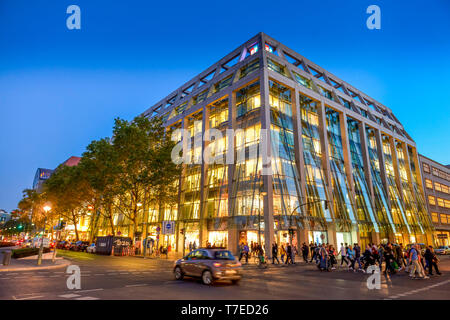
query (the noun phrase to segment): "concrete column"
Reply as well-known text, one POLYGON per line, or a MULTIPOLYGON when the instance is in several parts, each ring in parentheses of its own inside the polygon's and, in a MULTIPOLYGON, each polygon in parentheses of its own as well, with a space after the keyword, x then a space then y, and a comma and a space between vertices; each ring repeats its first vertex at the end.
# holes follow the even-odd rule
POLYGON ((394 138, 390 136, 389 138, 389 142, 391 151, 393 166, 395 175, 395 179, 396 183, 399 193, 402 203, 404 203, 404 198, 402 190, 403 190, 399 170, 398 158, 397 153, 396 143, 394 138))
MULTIPOLYGON (((300 205, 301 204, 307 201, 306 193, 306 184, 305 165, 303 149, 302 133, 302 129, 301 114, 299 103, 299 93, 297 89, 291 91, 292 99, 293 122, 294 142, 294 147, 296 167, 298 176, 300 181, 300 185, 301 197, 299 200, 300 205)), ((306 210, 303 206, 301 210, 306 210)))
POLYGON ((371 198, 372 206, 373 208, 375 203, 374 199, 373 182, 371 172, 371 167, 369 154, 367 141, 366 126, 364 122, 360 122, 358 125, 359 129, 360 140, 363 162, 365 178, 368 186, 371 198))
POLYGON ((391 210, 392 205, 391 205, 389 193, 389 185, 387 181, 387 177, 385 165, 385 161, 383 149, 383 145, 381 131, 378 129, 374 129, 377 146, 378 162, 379 162, 380 172, 382 183, 385 190, 385 193, 387 197, 387 203, 389 207, 389 210, 391 210))
POLYGON ((235 147, 236 145, 235 136, 233 132, 236 128, 236 93, 232 92, 229 97, 228 114, 228 127, 229 131, 227 133, 227 153, 228 195, 228 213, 229 215, 227 224, 228 230, 228 249, 234 254, 238 254, 239 236, 239 232, 233 220, 234 210, 234 205, 233 200, 234 194, 234 190, 237 190, 236 181, 234 181, 234 177, 236 165, 236 152, 235 147))
POLYGON ((355 190, 353 176, 352 171, 352 163, 350 150, 348 132, 347 116, 345 112, 339 112, 339 120, 340 126, 341 136, 343 151, 344 163, 345 171, 348 183, 351 193, 352 197, 350 200, 352 204, 354 204, 355 194, 355 190))
POLYGON ((208 235, 206 215, 207 203, 207 187, 205 186, 207 183, 207 174, 208 164, 204 160, 203 156, 205 148, 209 145, 209 141, 205 141, 204 137, 204 133, 209 129, 209 107, 204 105, 202 112, 202 128, 203 132, 202 147, 201 177, 200 188, 200 209, 199 232, 199 247, 206 246, 208 235))
MULTIPOLYGON (((266 141, 260 144, 262 157, 263 185, 263 191, 266 193, 263 199, 264 223, 264 238, 265 244, 264 249, 267 256, 271 259, 271 246, 274 241, 274 229, 273 206, 273 181, 271 163, 271 155, 272 153, 270 133, 270 125, 271 121, 270 116, 269 91, 269 87, 267 70, 265 67, 261 73, 260 80, 261 102, 261 123, 262 135, 265 130, 266 141)), ((263 59, 263 63, 266 64, 266 59, 263 59)), ((263 136, 260 137, 264 140, 263 136)))
POLYGON ((329 197, 329 209, 331 213, 332 218, 336 220, 336 215, 334 211, 334 201, 333 190, 331 180, 332 180, 330 166, 329 156, 327 126, 326 120, 325 105, 323 101, 320 101, 318 104, 319 131, 321 145, 322 157, 322 167, 324 175, 324 183, 327 185, 325 186, 329 197))

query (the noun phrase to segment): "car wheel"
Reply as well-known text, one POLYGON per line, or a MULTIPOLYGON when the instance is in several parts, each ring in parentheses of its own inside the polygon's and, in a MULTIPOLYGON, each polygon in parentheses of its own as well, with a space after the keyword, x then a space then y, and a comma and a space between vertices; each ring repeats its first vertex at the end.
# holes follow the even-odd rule
POLYGON ((203 284, 207 285, 211 285, 213 281, 212 273, 208 270, 205 270, 202 274, 202 280, 203 284))
POLYGON ((240 279, 233 279, 235 280, 231 280, 231 283, 234 285, 239 284, 240 279))
POLYGON ((175 279, 178 280, 182 280, 184 276, 184 275, 180 267, 176 267, 174 271, 175 279))

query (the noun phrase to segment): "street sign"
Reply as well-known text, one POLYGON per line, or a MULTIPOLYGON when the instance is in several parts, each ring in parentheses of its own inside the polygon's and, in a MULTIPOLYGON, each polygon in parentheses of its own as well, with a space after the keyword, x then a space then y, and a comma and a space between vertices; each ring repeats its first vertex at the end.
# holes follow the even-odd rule
POLYGON ((162 232, 164 234, 174 234, 175 230, 175 221, 163 221, 163 225, 162 232))

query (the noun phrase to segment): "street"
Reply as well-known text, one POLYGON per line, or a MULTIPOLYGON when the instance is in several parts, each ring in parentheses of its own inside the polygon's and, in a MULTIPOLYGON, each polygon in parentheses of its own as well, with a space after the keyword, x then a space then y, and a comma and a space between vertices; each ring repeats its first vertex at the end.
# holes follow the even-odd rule
POLYGON ((381 289, 368 290, 366 283, 367 275, 360 272, 356 273, 348 271, 344 268, 328 272, 321 272, 312 264, 297 263, 293 266, 270 266, 266 269, 261 269, 254 265, 243 266, 243 280, 237 286, 226 282, 219 282, 211 286, 202 285, 199 280, 187 278, 182 281, 175 281, 172 272, 172 261, 164 259, 144 259, 137 257, 113 257, 74 252, 63 252, 62 254, 81 269, 81 289, 69 290, 66 284, 68 275, 65 269, 19 272, 0 272, 0 300, 27 300, 52 299, 63 300, 133 299, 185 299, 194 300, 217 299, 232 299, 236 300, 255 299, 341 299, 357 300, 402 299, 450 299, 450 256, 441 257, 440 268, 443 276, 434 276, 426 280, 411 280, 405 272, 389 277, 381 276, 381 289))

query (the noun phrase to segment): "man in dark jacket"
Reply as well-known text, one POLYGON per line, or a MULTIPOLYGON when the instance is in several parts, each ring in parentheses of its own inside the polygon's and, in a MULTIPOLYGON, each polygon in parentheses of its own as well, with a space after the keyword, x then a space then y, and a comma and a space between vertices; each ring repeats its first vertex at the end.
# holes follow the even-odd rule
POLYGON ((274 264, 275 259, 277 260, 277 264, 280 264, 278 257, 278 247, 276 243, 273 243, 272 248, 272 264, 274 264))
POLYGON ((293 263, 292 258, 292 248, 290 244, 287 245, 286 254, 286 262, 284 263, 289 264, 289 260, 291 264, 293 263))
POLYGON ((303 243, 302 248, 302 253, 303 259, 307 264, 308 262, 308 254, 309 250, 307 245, 305 244, 307 243, 303 243))
POLYGON ((433 275, 432 270, 433 266, 434 266, 436 273, 436 274, 441 275, 441 274, 438 268, 437 263, 438 260, 436 256, 432 246, 428 246, 425 252, 424 257, 427 261, 428 267, 428 273, 429 275, 433 275))

